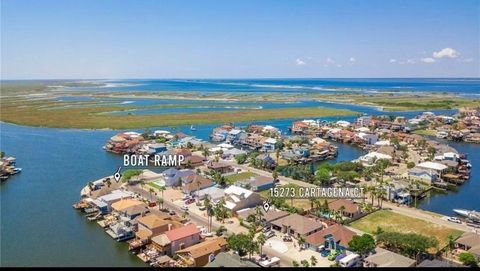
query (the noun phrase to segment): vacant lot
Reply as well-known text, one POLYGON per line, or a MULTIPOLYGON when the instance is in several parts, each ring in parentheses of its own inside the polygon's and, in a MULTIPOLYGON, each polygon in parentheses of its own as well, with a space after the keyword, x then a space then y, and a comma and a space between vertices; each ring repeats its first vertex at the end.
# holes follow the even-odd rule
POLYGON ((384 231, 391 231, 407 233, 411 232, 434 237, 439 241, 439 247, 442 248, 446 246, 448 241, 448 236, 451 235, 455 238, 461 235, 463 232, 455 230, 429 222, 423 220, 402 215, 390 211, 380 210, 369 215, 350 224, 350 226, 359 230, 372 234, 376 231, 377 227, 381 227, 384 231))

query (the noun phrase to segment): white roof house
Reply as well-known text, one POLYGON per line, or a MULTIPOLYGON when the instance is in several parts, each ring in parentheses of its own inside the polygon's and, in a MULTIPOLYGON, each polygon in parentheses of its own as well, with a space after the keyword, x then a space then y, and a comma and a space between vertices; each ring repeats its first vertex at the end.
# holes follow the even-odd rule
POLYGON ((438 171, 442 171, 448 168, 447 166, 440 163, 433 162, 427 161, 429 162, 424 162, 417 165, 417 167, 427 169, 438 171))
POLYGON ((235 211, 256 206, 261 204, 262 202, 260 195, 249 190, 233 185, 224 190, 225 196, 225 207, 230 210, 235 212, 235 211))
POLYGON ((233 129, 228 133, 231 135, 237 135, 243 131, 237 129, 233 129))
POLYGON ((216 146, 223 149, 230 149, 234 148, 234 146, 230 144, 226 143, 222 143, 216 146))
POLYGON ((378 141, 373 145, 382 146, 388 146, 390 145, 390 141, 388 140, 381 140, 383 141, 378 141))
POLYGON ((355 130, 355 131, 360 132, 370 132, 370 129, 366 127, 361 127, 356 129, 355 130))
POLYGON ((158 130, 154 131, 154 134, 155 136, 166 135, 170 134, 170 132, 165 130, 158 130))
POLYGON ((384 159, 391 160, 392 158, 392 156, 381 153, 375 152, 371 152, 363 156, 359 157, 359 160, 366 165, 373 165, 375 161, 379 160, 380 159, 384 159))
POLYGON ((270 144, 276 144, 277 142, 277 140, 273 138, 269 138, 265 140, 265 143, 270 144))
POLYGON ((350 126, 350 122, 341 120, 336 122, 337 125, 342 127, 346 127, 350 126))

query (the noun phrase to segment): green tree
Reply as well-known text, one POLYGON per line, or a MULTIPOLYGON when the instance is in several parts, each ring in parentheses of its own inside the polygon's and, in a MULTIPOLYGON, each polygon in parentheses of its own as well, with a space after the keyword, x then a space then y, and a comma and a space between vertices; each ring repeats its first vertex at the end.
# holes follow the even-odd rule
POLYGON ((207 158, 210 154, 209 150, 206 148, 205 147, 202 151, 202 153, 205 159, 207 159, 207 158))
POLYGON ((298 262, 294 260, 293 262, 292 260, 292 266, 295 267, 299 267, 300 266, 298 262))
POLYGON ((263 246, 266 242, 266 238, 264 234, 262 233, 261 233, 257 236, 257 240, 256 238, 258 244, 259 244, 260 251, 260 255, 262 255, 263 251, 263 246))
POLYGON ((349 249, 361 255, 365 255, 367 254, 375 248, 375 241, 373 237, 371 235, 367 234, 363 234, 362 236, 358 236, 358 235, 353 236, 351 241, 348 243, 349 249))
POLYGON ((478 265, 478 261, 475 256, 471 253, 467 252, 463 252, 461 253, 460 253, 459 257, 460 263, 461 261, 464 265, 472 267, 477 267, 478 265))
POLYGON ((310 265, 308 261, 307 260, 303 260, 300 262, 303 267, 309 267, 310 265))
POLYGON ((236 155, 235 158, 236 162, 239 164, 244 164, 246 161, 248 157, 247 154, 238 154, 240 155, 236 155))
POLYGON ((318 262, 316 257, 312 255, 310 259, 311 264, 312 266, 316 266, 317 262, 318 262))

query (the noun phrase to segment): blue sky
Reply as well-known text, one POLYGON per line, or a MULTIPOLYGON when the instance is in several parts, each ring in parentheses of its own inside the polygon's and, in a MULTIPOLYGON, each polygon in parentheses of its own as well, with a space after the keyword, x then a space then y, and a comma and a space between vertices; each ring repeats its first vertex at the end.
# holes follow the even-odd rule
POLYGON ((1 79, 103 78, 240 78, 283 77, 480 77, 480 0, 461 0, 449 1, 407 0, 378 1, 374 0, 328 1, 315 0, 307 1, 254 0, 230 1, 137 1, 81 0, 43 1, 1 0, 1 79))

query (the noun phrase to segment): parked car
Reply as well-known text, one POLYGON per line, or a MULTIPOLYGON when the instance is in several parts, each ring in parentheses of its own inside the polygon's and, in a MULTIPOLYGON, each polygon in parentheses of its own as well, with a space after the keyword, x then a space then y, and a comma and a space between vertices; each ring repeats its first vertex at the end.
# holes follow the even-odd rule
POLYGON ((335 259, 340 253, 340 251, 336 250, 331 250, 329 255, 327 259, 331 261, 335 260, 335 259))
POLYGON ((448 221, 461 224, 461 220, 456 217, 448 217, 447 219, 448 221))
POLYGON ((275 234, 273 231, 269 231, 269 232, 264 233, 265 237, 268 239, 276 235, 275 234))
POLYGON ((189 210, 188 206, 183 206, 180 208, 184 211, 188 211, 189 210))
POLYGON ((169 215, 174 215, 177 213, 175 211, 171 210, 170 212, 169 210, 169 215))
POLYGON ((292 237, 288 235, 284 235, 283 237, 283 241, 286 242, 292 242, 292 237))
POLYGON ((322 250, 320 253, 322 257, 327 257, 330 253, 330 251, 325 249, 326 250, 322 250))
POLYGON ((155 207, 157 205, 156 202, 152 201, 150 202, 149 202, 148 206, 151 207, 155 207))
POLYGON ((200 205, 199 210, 202 211, 206 210, 206 207, 205 206, 201 206, 200 205))
POLYGON ((191 198, 189 200, 188 198, 185 202, 185 204, 188 204, 186 205, 191 204, 195 202, 195 199, 191 198))
POLYGON ((271 231, 271 228, 266 227, 264 228, 263 229, 264 234, 265 233, 271 231))

